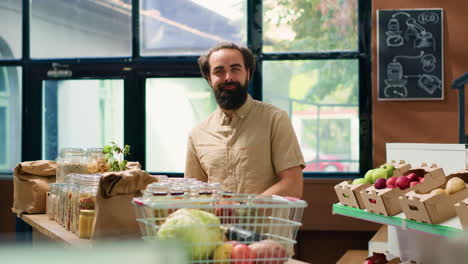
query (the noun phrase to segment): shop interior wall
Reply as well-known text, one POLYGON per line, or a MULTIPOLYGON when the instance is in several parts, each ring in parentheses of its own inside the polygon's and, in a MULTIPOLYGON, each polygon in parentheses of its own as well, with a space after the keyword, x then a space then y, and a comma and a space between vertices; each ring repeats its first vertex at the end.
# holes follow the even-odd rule
MULTIPOLYGON (((374 164, 376 166, 386 161, 385 143, 458 143, 458 92, 450 87, 452 81, 468 71, 468 56, 466 22, 467 24, 466 9, 468 5, 468 1, 462 0, 414 0, 410 1, 404 0, 373 0, 372 60, 372 68, 373 128, 374 164), (444 100, 440 101, 377 101, 377 48, 376 11, 380 9, 410 9, 413 8, 443 8, 443 29, 444 37, 443 42, 444 48, 443 52, 444 64, 444 100)), ((465 93, 465 101, 468 101, 468 93, 465 93)))

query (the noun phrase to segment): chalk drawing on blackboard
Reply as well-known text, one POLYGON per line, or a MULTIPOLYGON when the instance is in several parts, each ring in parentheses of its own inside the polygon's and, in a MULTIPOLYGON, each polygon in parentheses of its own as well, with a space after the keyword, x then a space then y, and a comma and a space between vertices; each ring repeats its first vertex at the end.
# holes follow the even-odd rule
POLYGON ((407 97, 408 93, 406 85, 408 81, 407 78, 408 75, 403 75, 403 68, 402 64, 397 59, 419 59, 423 57, 425 51, 421 51, 420 55, 412 56, 404 56, 400 55, 393 58, 391 62, 387 66, 387 77, 383 82, 387 85, 384 89, 384 96, 392 98, 403 98, 407 97))
POLYGON ((434 12, 424 12, 418 16, 418 20, 420 24, 437 24, 439 21, 439 15, 434 12))
POLYGON ((399 21, 395 18, 390 18, 388 24, 387 30, 386 32, 387 38, 386 40, 387 46, 392 47, 396 47, 401 46, 404 44, 404 40, 402 36, 402 31, 400 30, 400 26, 399 21))
POLYGON ((425 54, 421 59, 422 69, 426 72, 428 73, 434 71, 435 67, 436 69, 436 65, 437 61, 436 58, 433 54, 425 54))
POLYGON ((405 33, 405 40, 410 42, 412 38, 413 40, 414 38, 413 43, 414 48, 431 48, 435 51, 435 42, 432 33, 428 32, 427 32, 425 28, 419 24, 418 24, 414 18, 411 17, 406 20, 407 29, 405 33))

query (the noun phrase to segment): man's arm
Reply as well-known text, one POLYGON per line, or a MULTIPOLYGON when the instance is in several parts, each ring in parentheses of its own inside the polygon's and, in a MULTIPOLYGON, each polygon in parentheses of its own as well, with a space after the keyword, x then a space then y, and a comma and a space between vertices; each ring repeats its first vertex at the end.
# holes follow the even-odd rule
POLYGON ((280 181, 273 185, 264 192, 262 193, 265 195, 272 195, 289 196, 299 198, 301 198, 303 194, 303 175, 301 166, 297 166, 282 171, 278 173, 279 177, 280 177, 280 181))

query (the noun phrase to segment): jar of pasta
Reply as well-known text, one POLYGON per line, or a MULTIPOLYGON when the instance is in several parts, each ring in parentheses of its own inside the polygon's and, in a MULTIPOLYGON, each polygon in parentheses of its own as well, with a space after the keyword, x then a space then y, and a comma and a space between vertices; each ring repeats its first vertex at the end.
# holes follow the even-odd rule
POLYGON ((87 169, 88 173, 92 174, 99 173, 103 173, 109 171, 110 167, 109 166, 105 160, 105 155, 102 148, 91 148, 87 150, 87 169))
POLYGON ((74 210, 75 218, 75 225, 76 225, 75 229, 76 233, 80 234, 81 228, 79 218, 80 214, 82 210, 95 210, 97 193, 99 181, 101 177, 101 174, 81 174, 79 177, 79 183, 76 202, 76 209, 74 210))
POLYGON ((83 149, 79 148, 63 148, 60 152, 59 156, 56 161, 57 161, 56 180, 57 183, 63 183, 67 174, 72 173, 76 173, 80 174, 83 173, 87 173, 86 158, 86 154, 83 149))

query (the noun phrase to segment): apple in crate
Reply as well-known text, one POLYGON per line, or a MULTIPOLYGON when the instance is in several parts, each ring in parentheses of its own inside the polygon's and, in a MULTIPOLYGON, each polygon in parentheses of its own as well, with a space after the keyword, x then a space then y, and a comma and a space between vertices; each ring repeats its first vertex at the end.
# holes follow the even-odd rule
POLYGON ((408 177, 404 176, 400 176, 396 181, 396 186, 402 190, 404 190, 408 188, 409 186, 410 188, 410 179, 408 177))
POLYGON ((411 182, 415 182, 415 181, 419 182, 419 177, 415 174, 417 173, 411 173, 406 176, 410 181, 411 182))
POLYGON ((390 177, 388 180, 387 178, 386 185, 388 188, 394 188, 398 187, 396 185, 396 180, 399 178, 396 176, 392 176, 394 177, 390 177))
POLYGON ((387 178, 392 176, 395 169, 395 167, 391 164, 386 164, 388 163, 381 165, 380 168, 382 168, 386 170, 387 172, 387 178))
POLYGON ((372 174, 373 176, 374 169, 370 169, 372 170, 367 171, 364 177, 367 181, 367 182, 372 183, 373 183, 372 174))
POLYGON ((382 179, 387 179, 388 175, 387 170, 386 170, 382 168, 376 168, 372 174, 372 182, 375 183, 377 179, 384 178, 382 179))
POLYGON ((374 184, 374 187, 377 189, 383 189, 387 187, 386 182, 387 180, 383 178, 380 178, 376 180, 374 184))
POLYGON ((364 178, 356 178, 358 179, 354 179, 352 182, 352 184, 365 184, 369 182, 364 178))

